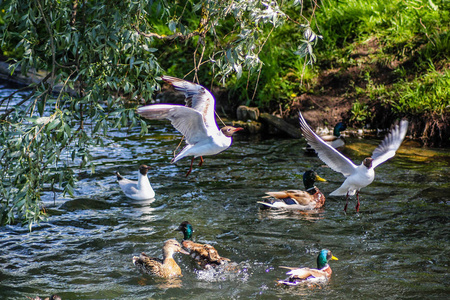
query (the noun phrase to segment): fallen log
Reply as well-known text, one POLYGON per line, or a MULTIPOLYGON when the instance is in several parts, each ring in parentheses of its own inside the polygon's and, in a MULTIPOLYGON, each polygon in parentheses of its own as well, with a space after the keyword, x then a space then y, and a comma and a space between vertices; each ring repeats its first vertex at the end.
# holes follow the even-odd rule
POLYGON ((267 113, 261 113, 259 117, 260 121, 264 122, 274 127, 290 136, 294 138, 301 138, 302 136, 300 129, 288 123, 282 119, 278 117, 271 115, 267 113))

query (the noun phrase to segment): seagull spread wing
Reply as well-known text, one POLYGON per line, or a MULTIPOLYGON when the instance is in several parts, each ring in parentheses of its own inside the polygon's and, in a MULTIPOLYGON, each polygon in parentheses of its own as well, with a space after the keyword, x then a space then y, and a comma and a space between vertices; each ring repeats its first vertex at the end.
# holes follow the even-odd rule
POLYGON ((217 128, 214 111, 215 104, 215 100, 211 93, 207 89, 200 85, 187 81, 177 78, 169 76, 162 76, 163 80, 173 85, 175 89, 184 93, 186 98, 186 105, 196 110, 202 114, 205 125, 208 129, 213 128, 217 128))
POLYGON ((388 135, 384 139, 378 147, 373 151, 372 156, 373 159, 372 166, 374 168, 386 161, 394 156, 397 150, 400 146, 406 134, 408 127, 408 121, 402 120, 400 123, 400 125, 396 124, 388 135))
POLYGON ((138 108, 137 113, 148 119, 168 119, 176 129, 184 135, 188 144, 195 144, 200 141, 206 139, 208 136, 208 132, 203 121, 201 113, 189 107, 179 105, 159 104, 151 105, 138 108))
POLYGON ((354 163, 331 146, 326 143, 316 134, 312 130, 306 122, 300 111, 299 116, 300 126, 304 136, 313 149, 318 153, 318 157, 332 169, 337 172, 341 173, 347 177, 353 173, 357 167, 354 163))

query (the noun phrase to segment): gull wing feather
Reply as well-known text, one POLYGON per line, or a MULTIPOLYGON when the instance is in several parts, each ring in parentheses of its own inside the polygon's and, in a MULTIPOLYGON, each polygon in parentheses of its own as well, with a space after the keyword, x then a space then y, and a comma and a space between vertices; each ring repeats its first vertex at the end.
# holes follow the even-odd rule
POLYGON ((313 149, 318 153, 318 157, 332 169, 337 172, 341 173, 347 177, 353 173, 357 167, 351 160, 344 156, 339 152, 331 146, 326 143, 316 134, 312 130, 306 122, 300 111, 299 116, 300 126, 304 136, 313 149))
POLYGON ((201 114, 197 111, 189 107, 180 105, 158 104, 138 108, 137 113, 146 118, 151 119, 168 119, 176 129, 184 135, 188 144, 193 145, 200 141, 205 139, 209 136, 201 114))
POLYGON ((217 128, 214 111, 215 105, 215 100, 213 96, 207 89, 200 85, 187 81, 177 78, 169 76, 162 76, 163 80, 173 85, 175 89, 184 93, 186 98, 186 105, 196 110, 202 114, 205 125, 208 129, 211 128, 217 128))
POLYGON ((388 135, 384 139, 378 147, 373 151, 372 156, 373 159, 372 166, 374 168, 393 157, 400 146, 406 134, 408 127, 408 120, 401 120, 400 125, 396 124, 388 135))
POLYGON ((122 183, 120 181, 119 184, 123 191, 126 195, 132 195, 137 193, 138 191, 137 186, 137 182, 132 182, 124 184, 120 184, 122 183))

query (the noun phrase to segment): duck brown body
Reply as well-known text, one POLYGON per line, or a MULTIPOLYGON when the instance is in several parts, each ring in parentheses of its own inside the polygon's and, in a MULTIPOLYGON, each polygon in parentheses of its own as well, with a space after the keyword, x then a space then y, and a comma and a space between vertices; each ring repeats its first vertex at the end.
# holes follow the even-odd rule
POLYGON ((306 190, 290 190, 271 192, 267 192, 263 202, 257 202, 263 204, 263 208, 283 209, 290 210, 309 210, 318 209, 324 206, 325 202, 325 197, 321 191, 314 185, 315 181, 327 181, 316 174, 316 172, 312 170, 308 170, 303 175, 303 182, 306 190))
POLYGON ((291 270, 285 274, 290 276, 284 280, 279 280, 278 283, 283 284, 289 286, 294 286, 303 283, 326 283, 331 276, 332 270, 328 263, 329 260, 338 260, 335 256, 334 257, 328 249, 321 250, 317 259, 318 269, 310 268, 302 268, 288 267, 280 266, 284 268, 291 270))
POLYGON ((179 276, 183 276, 182 275, 181 269, 173 258, 173 253, 179 252, 185 254, 190 254, 182 249, 180 244, 175 240, 167 240, 163 248, 163 259, 151 257, 142 252, 139 257, 134 255, 133 260, 133 264, 142 272, 148 274, 154 275, 160 277, 167 278, 179 276))
MULTIPOLYGON (((301 206, 305 206, 305 208, 313 209, 317 209, 323 207, 325 203, 325 197, 321 191, 316 187, 315 188, 312 194, 310 192, 299 190, 290 190, 275 192, 266 192, 267 195, 276 199, 282 200, 286 199, 290 199, 294 200, 297 204, 301 206)), ((291 209, 295 209, 294 205, 291 209)))
POLYGON ((182 243, 183 247, 188 250, 190 254, 198 263, 198 264, 204 268, 206 268, 210 265, 219 265, 226 261, 230 261, 230 259, 226 258, 220 256, 218 252, 214 247, 209 244, 204 244, 196 243, 192 241, 188 240, 184 240, 182 243))
POLYGON ((214 247, 209 244, 194 243, 191 239, 193 230, 192 225, 187 221, 182 222, 177 230, 183 232, 184 236, 182 243, 183 246, 197 262, 202 268, 207 268, 217 266, 222 264, 226 262, 231 260, 220 256, 218 252, 214 247))

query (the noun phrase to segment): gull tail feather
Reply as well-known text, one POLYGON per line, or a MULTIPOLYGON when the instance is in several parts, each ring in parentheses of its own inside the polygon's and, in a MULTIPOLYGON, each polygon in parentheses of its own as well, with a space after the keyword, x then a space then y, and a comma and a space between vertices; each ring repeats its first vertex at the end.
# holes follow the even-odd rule
POLYGON ((124 179, 125 178, 118 173, 120 172, 116 172, 117 180, 119 180, 119 181, 124 179))
POLYGON ((342 186, 340 187, 331 193, 329 194, 332 196, 339 196, 346 195, 348 191, 349 190, 345 187, 342 186))

